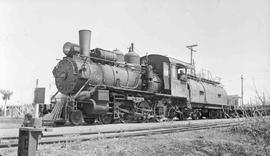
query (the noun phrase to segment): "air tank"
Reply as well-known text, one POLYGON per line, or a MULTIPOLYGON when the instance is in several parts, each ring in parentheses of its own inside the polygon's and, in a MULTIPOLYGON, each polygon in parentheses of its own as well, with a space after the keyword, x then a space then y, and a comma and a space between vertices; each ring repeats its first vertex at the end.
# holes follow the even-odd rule
POLYGON ((91 51, 90 56, 94 57, 99 58, 110 61, 114 61, 113 62, 117 60, 117 55, 112 51, 105 50, 100 48, 96 48, 92 50, 91 51))
POLYGON ((117 49, 116 49, 112 51, 106 50, 100 48, 96 48, 92 50, 91 51, 90 56, 103 59, 106 60, 116 62, 114 61, 120 62, 124 62, 124 54, 120 51, 117 49))

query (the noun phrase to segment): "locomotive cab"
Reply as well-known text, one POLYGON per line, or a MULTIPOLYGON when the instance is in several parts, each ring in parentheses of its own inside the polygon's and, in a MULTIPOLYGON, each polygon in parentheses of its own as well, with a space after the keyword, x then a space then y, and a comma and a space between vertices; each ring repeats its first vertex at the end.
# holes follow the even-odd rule
POLYGON ((188 70, 193 70, 194 68, 193 66, 185 62, 176 59, 161 55, 149 55, 141 58, 141 62, 146 62, 153 67, 153 71, 161 78, 162 85, 161 89, 161 93, 168 94, 174 96, 176 96, 182 98, 186 98, 188 97, 187 84, 187 76, 188 70))

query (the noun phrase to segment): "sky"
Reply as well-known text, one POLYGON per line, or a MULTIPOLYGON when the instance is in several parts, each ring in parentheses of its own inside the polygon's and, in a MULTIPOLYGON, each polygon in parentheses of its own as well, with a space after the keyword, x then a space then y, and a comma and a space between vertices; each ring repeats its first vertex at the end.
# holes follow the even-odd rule
POLYGON ((132 41, 139 55, 152 54, 156 53, 173 57, 183 61, 190 62, 190 53, 186 46, 193 44, 199 44, 194 55, 197 71, 201 69, 207 69, 214 75, 222 78, 221 82, 229 94, 240 94, 240 75, 244 75, 244 98, 246 102, 255 95, 255 85, 260 94, 264 93, 270 95, 270 0, 264 0, 148 0, 73 0, 48 0, 44 1, 30 0, 0 0, 0 85, 0 89, 8 89, 14 92, 9 103, 19 104, 32 103, 36 79, 39 79, 39 87, 46 87, 49 96, 55 89, 54 81, 52 73, 53 68, 64 55, 62 51, 63 44, 68 41, 78 44, 78 29, 88 29, 92 31, 91 48, 99 47, 105 49, 112 50, 117 48, 126 53, 132 41))

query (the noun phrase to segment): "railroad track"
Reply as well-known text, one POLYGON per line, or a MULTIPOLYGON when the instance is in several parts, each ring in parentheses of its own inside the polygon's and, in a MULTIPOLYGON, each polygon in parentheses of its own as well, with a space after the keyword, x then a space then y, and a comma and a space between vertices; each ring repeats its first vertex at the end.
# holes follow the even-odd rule
MULTIPOLYGON (((143 128, 127 130, 116 130, 100 132, 77 132, 65 134, 54 134, 46 135, 42 136, 40 140, 39 141, 39 145, 48 144, 59 143, 77 141, 77 140, 84 141, 97 139, 102 138, 102 139, 117 138, 135 137, 140 136, 163 134, 182 132, 200 130, 216 128, 219 128, 230 127, 238 125, 242 123, 241 121, 235 121, 231 122, 216 123, 206 124, 195 124, 189 125, 175 126, 161 127, 147 128, 143 128)), ((4 137, 2 138, 1 139, 0 148, 6 148, 17 147, 18 145, 18 137, 4 137)))

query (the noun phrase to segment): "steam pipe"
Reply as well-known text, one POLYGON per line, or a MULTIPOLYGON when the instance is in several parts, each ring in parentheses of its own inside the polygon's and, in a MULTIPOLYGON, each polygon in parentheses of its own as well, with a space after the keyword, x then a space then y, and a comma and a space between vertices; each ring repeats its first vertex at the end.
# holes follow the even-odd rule
POLYGON ((80 51, 81 55, 89 57, 90 56, 89 52, 90 48, 91 36, 91 31, 89 30, 79 30, 79 39, 80 51))

